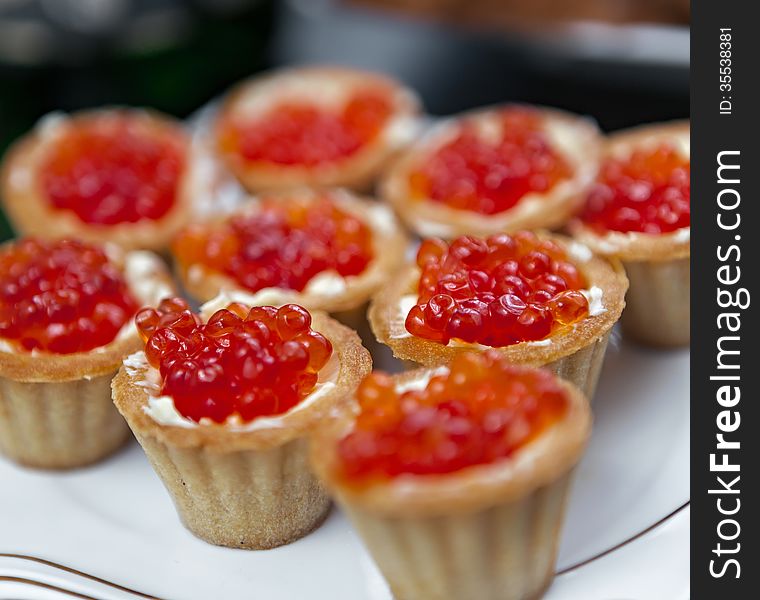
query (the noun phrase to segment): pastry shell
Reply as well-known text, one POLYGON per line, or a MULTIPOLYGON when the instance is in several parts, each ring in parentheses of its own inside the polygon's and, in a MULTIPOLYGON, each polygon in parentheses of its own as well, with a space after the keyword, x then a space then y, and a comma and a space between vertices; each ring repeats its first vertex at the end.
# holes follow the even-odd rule
POLYGON ((339 161, 312 166, 282 165, 261 162, 257 164, 246 163, 220 151, 222 158, 244 187, 253 192, 307 186, 330 187, 345 187, 361 191, 367 190, 393 157, 409 142, 417 132, 420 103, 415 93, 389 77, 375 73, 340 67, 326 66, 293 68, 276 71, 245 81, 234 88, 222 104, 215 131, 224 119, 244 108, 250 115, 270 107, 269 99, 296 97, 300 101, 323 93, 338 92, 361 86, 372 85, 389 90, 393 101, 393 112, 380 134, 355 153, 339 161))
POLYGON ((313 313, 312 327, 330 339, 339 362, 335 386, 313 403, 280 415, 277 424, 249 430, 214 424, 185 427, 161 424, 145 412, 150 391, 139 385, 150 366, 128 370, 124 365, 113 381, 113 401, 126 420, 172 498, 183 523, 192 533, 210 543, 237 548, 266 549, 289 543, 309 533, 323 521, 329 509, 329 500, 322 486, 313 475, 308 464, 308 437, 319 423, 341 413, 359 382, 371 369, 371 359, 355 333, 322 313, 313 313))
MULTIPOLYGON (((629 337, 647 345, 667 347, 688 345, 690 340, 690 228, 684 228, 668 233, 657 235, 635 232, 624 233, 612 231, 602 235, 575 218, 568 226, 574 237, 600 255, 621 260, 631 283, 626 299, 626 307, 621 319, 622 330, 629 337)), ((688 154, 690 129, 688 120, 667 123, 637 127, 611 135, 605 150, 606 156, 624 156, 635 149, 663 142, 675 142, 688 154)))
MULTIPOLYGON (((568 251, 568 256, 587 280, 589 287, 598 287, 602 292, 601 303, 605 311, 588 316, 570 328, 559 330, 549 337, 550 342, 524 342, 496 349, 513 363, 533 367, 545 367, 572 382, 592 398, 596 387, 610 333, 623 310, 628 281, 618 260, 607 260, 591 254, 589 250, 563 236, 539 232, 539 239, 550 239, 568 251)), ((458 354, 473 350, 485 350, 491 347, 476 344, 451 342, 447 345, 413 336, 405 330, 405 316, 399 304, 404 296, 417 293, 420 271, 416 265, 410 265, 373 299, 368 314, 369 322, 378 341, 389 346, 397 358, 427 366, 447 364, 458 354)))
MULTIPOLYGON (((318 475, 348 515, 399 600, 458 600, 462 598, 476 598, 480 600, 525 600, 538 597, 551 583, 572 472, 584 451, 591 428, 591 413, 585 394, 567 382, 563 382, 571 400, 569 410, 562 420, 509 458, 492 464, 470 467, 453 473, 433 476, 403 476, 358 487, 346 483, 337 472, 336 441, 352 427, 350 416, 315 436, 311 451, 312 463, 318 475)), ((430 370, 417 370, 396 376, 398 384, 431 374, 430 370)))
MULTIPOLYGON (((361 274, 342 279, 345 287, 339 290, 310 290, 308 285, 302 292, 280 288, 267 288, 258 292, 252 292, 244 288, 233 278, 200 264, 183 264, 176 259, 176 268, 186 290, 199 301, 207 301, 215 297, 221 292, 239 291, 263 299, 256 304, 267 303, 269 297, 276 298, 279 304, 290 302, 297 303, 311 310, 323 310, 327 312, 348 314, 364 306, 369 300, 403 265, 408 244, 408 238, 390 210, 385 206, 370 199, 357 196, 348 191, 339 189, 324 191, 302 188, 297 190, 266 194, 266 200, 286 203, 294 201, 311 202, 328 195, 340 208, 362 220, 372 230, 374 257, 361 274)), ((255 199, 222 220, 229 220, 240 214, 249 214, 258 210, 258 203, 255 199)))
MULTIPOLYGON (((124 357, 140 348, 142 344, 132 324, 128 323, 111 343, 89 351, 68 354, 28 353, 3 347, 0 353, 0 451, 25 466, 50 469, 68 469, 94 463, 116 451, 128 438, 129 430, 110 400, 110 384, 124 357)), ((146 304, 156 304, 162 297, 173 293, 173 285, 170 277, 159 257, 144 251, 127 254, 122 263, 128 285, 137 299, 146 304), (128 266, 138 259, 140 265, 136 268, 128 266)), ((115 262, 121 262, 121 253, 112 248, 115 262)))
POLYGON ((485 127, 507 105, 470 111, 441 122, 408 149, 400 159, 395 162, 380 183, 381 196, 389 202, 409 228, 422 237, 440 237, 449 239, 464 235, 487 235, 524 229, 554 229, 564 225, 580 206, 597 173, 602 136, 593 120, 559 110, 541 107, 530 107, 540 112, 547 132, 558 132, 554 136, 550 133, 554 148, 569 164, 573 172, 572 176, 558 183, 545 193, 529 193, 513 207, 503 212, 490 215, 450 207, 444 203, 422 198, 413 198, 408 183, 410 171, 432 152, 454 136, 463 122, 473 122, 485 127))
POLYGON ((188 175, 190 168, 190 138, 180 124, 169 117, 156 112, 139 109, 113 108, 83 111, 70 115, 54 113, 42 119, 32 131, 14 144, 5 156, 0 173, 0 192, 4 209, 17 233, 46 239, 72 237, 92 242, 117 244, 126 249, 145 249, 163 251, 173 236, 189 219, 192 213, 196 182, 188 175), (85 223, 72 211, 54 208, 48 200, 37 176, 37 171, 51 143, 68 129, 80 123, 115 118, 128 115, 138 126, 147 131, 165 131, 187 141, 187 147, 184 170, 180 175, 175 203, 165 215, 158 219, 144 219, 137 222, 106 225, 85 223))

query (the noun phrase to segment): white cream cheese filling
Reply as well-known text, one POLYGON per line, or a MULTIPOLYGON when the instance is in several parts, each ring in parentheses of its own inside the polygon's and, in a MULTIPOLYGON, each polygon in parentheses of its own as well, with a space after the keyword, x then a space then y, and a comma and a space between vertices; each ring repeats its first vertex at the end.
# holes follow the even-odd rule
POLYGON ((408 294, 401 297, 398 304, 398 309, 391 319, 389 325, 391 339, 400 339, 412 337, 412 335, 405 327, 406 318, 413 307, 417 304, 418 298, 418 294, 408 294))
MULTIPOLYGON (((342 296, 345 292, 353 277, 344 277, 331 269, 317 274, 309 281, 301 292, 287 288, 271 287, 264 288, 255 292, 248 292, 237 289, 222 289, 217 297, 211 300, 204 305, 215 306, 214 302, 242 302, 251 306, 276 305, 295 300, 300 294, 319 296, 326 298, 334 298, 342 296), (228 300, 233 296, 241 299, 235 300, 228 300)), ((193 265, 188 272, 189 279, 197 284, 206 276, 206 269, 199 265, 193 265)), ((226 304, 218 307, 225 308, 226 304)))
POLYGON ((421 131, 423 126, 419 118, 415 116, 402 114, 399 114, 392 117, 385 126, 382 132, 383 140, 389 146, 394 149, 402 148, 410 143, 418 136, 421 131))
POLYGON ((678 230, 674 233, 674 239, 677 243, 690 241, 690 227, 685 227, 678 230))
MULTIPOLYGON (((211 420, 204 418, 198 423, 185 417, 178 412, 171 396, 161 395, 161 377, 159 372, 149 364, 144 352, 140 351, 131 355, 124 360, 124 365, 128 375, 135 379, 135 385, 145 389, 148 395, 148 402, 143 408, 144 412, 156 422, 162 425, 191 428, 213 424, 211 420)), ((282 427, 286 416, 303 410, 312 405, 335 388, 339 372, 339 360, 336 354, 333 354, 327 364, 320 370, 319 379, 313 391, 294 407, 281 415, 257 418, 249 422, 244 422, 236 415, 232 416, 223 424, 232 431, 252 431, 282 427)))
POLYGON ((425 389, 430 380, 435 376, 447 374, 449 373, 449 368, 445 366, 441 366, 431 370, 426 370, 418 376, 404 382, 400 382, 395 385, 395 391, 399 394, 409 391, 420 391, 425 389))
MULTIPOLYGON (((132 251, 124 254, 124 263, 123 276, 128 288, 140 307, 145 306, 156 306, 162 299, 176 295, 166 280, 164 264, 158 256, 148 251, 132 251)), ((106 351, 107 346, 111 343, 121 341, 138 333, 134 322, 134 318, 130 317, 110 343, 104 346, 99 346, 91 351, 101 353, 106 351)), ((113 256, 120 251, 106 246, 106 253, 113 256)))
POLYGON ((603 302, 603 293, 602 289, 596 286, 592 286, 589 290, 580 290, 587 299, 589 304, 589 316, 597 316, 606 312, 607 310, 603 302))
MULTIPOLYGON (((600 237, 596 244, 601 252, 609 254, 615 253, 625 249, 639 236, 648 235, 640 232, 629 232, 609 231, 600 237)), ((673 232, 662 234, 653 234, 659 236, 672 236, 674 241, 681 243, 690 241, 690 226, 678 229, 673 232)))

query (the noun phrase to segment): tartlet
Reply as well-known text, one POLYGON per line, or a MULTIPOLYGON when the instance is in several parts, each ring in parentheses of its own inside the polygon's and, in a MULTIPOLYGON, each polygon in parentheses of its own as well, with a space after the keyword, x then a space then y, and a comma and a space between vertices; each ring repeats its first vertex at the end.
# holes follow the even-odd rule
MULTIPOLYGON (((637 127, 610 135, 605 150, 605 160, 598 184, 592 191, 585 209, 568 227, 575 237, 599 255, 621 260, 631 283, 621 323, 626 335, 644 344, 666 347, 688 345, 690 338, 690 142, 690 126, 688 120, 637 127), (668 164, 667 171, 657 183, 643 181, 649 187, 647 198, 624 201, 633 206, 652 205, 639 211, 668 209, 666 216, 668 223, 646 217, 632 229, 625 223, 619 223, 614 213, 599 217, 600 209, 594 209, 592 204, 600 193, 605 193, 610 180, 602 178, 624 168, 632 169, 631 160, 638 155, 638 163, 668 164), (611 228, 604 224, 605 218, 613 219, 611 228), (667 193, 667 202, 661 199, 667 193), (649 228, 653 231, 640 231, 649 228)), ((637 166, 639 177, 645 177, 648 166, 637 166)))
MULTIPOLYGON (((438 240, 427 240, 420 248, 417 265, 410 265, 373 299, 367 316, 377 340, 390 347, 397 358, 427 366, 446 364, 460 354, 472 350, 485 350, 492 347, 515 364, 537 367, 544 366, 572 382, 592 398, 599 375, 611 330, 625 306, 624 297, 628 283, 620 263, 614 260, 609 261, 594 255, 586 246, 562 236, 545 233, 518 232, 514 235, 500 234, 486 240, 465 236, 447 244, 438 240), (552 296, 551 300, 537 300, 538 310, 543 316, 536 329, 531 324, 535 319, 520 322, 514 335, 505 335, 490 342, 479 334, 466 341, 455 332, 438 339, 412 334, 408 328, 411 319, 424 310, 418 307, 421 276, 425 270, 420 264, 431 251, 438 252, 435 264, 443 265, 451 247, 487 245, 487 257, 500 244, 513 245, 516 240, 526 240, 528 249, 546 245, 555 249, 557 263, 567 272, 567 289, 552 296), (546 310, 556 314, 554 307, 564 292, 571 292, 570 302, 577 304, 564 324, 554 317, 552 322, 545 314, 546 310), (585 283, 571 284, 571 280, 585 283)), ((474 298, 489 304, 479 326, 483 335, 495 335, 494 327, 487 324, 492 312, 501 310, 498 303, 504 300, 506 308, 516 305, 514 321, 526 318, 522 316, 533 304, 533 287, 525 291, 512 291, 512 285, 500 269, 509 261, 496 261, 496 268, 488 267, 494 285, 488 297, 472 291, 471 283, 465 283, 463 299, 474 298)), ((434 276, 429 286, 441 286, 443 280, 434 276)), ((443 327, 448 331, 451 323, 451 313, 443 327)), ((461 263, 454 261, 455 269, 461 269, 461 263)), ((473 281, 468 271, 466 282, 473 281)))
POLYGON ((591 412, 587 399, 576 387, 545 372, 502 364, 499 386, 508 391, 513 383, 526 386, 519 392, 531 398, 536 412, 554 411, 539 425, 532 421, 530 434, 508 443, 506 438, 517 433, 512 420, 524 408, 515 396, 491 398, 480 416, 474 389, 482 390, 482 383, 467 376, 462 363, 507 362, 494 353, 472 356, 460 355, 450 367, 417 370, 391 377, 385 376, 362 398, 363 383, 358 392, 360 409, 317 434, 311 446, 311 460, 318 475, 350 518, 398 600, 454 600, 474 598, 481 600, 525 600, 539 598, 552 582, 559 537, 573 468, 583 454, 591 427, 591 412), (473 438, 489 436, 489 444, 469 446, 462 420, 471 424, 473 438), (431 379, 465 390, 461 394, 429 391, 442 386, 431 379), (436 439, 440 445, 465 445, 465 450, 435 451, 436 439), (381 400, 388 379, 396 399, 381 400), (394 455, 374 454, 372 448, 382 449, 391 446, 395 449, 394 455), (368 439, 373 429, 382 432, 375 435, 376 447, 368 439), (453 404, 470 405, 468 410, 448 408, 453 404), (395 408, 402 417, 386 416, 395 408), (400 442, 393 446, 394 427, 400 442), (494 430, 497 421, 505 433, 494 430), (463 398, 469 385, 470 400, 463 398), (541 380, 540 388, 529 388, 541 380))
MULTIPOLYGON (((44 348, 26 349, 23 345, 36 345, 27 328, 24 339, 0 337, 0 450, 10 458, 26 466, 51 469, 66 469, 90 464, 107 456, 120 447, 128 437, 128 428, 110 401, 110 382, 125 357, 140 347, 140 340, 130 316, 113 334, 108 342, 85 349, 94 333, 76 332, 58 342, 82 347, 78 351, 54 352, 44 348)), ((157 303, 162 296, 173 294, 172 282, 163 264, 157 256, 144 250, 125 254, 112 247, 108 251, 109 263, 117 267, 122 274, 125 285, 135 302, 134 306, 157 303)), ((0 260, 11 249, 25 243, 33 253, 49 256, 49 247, 33 240, 5 243, 0 250, 0 260)), ((19 314, 0 306, 2 331, 8 331, 19 314)), ((86 247, 74 242, 62 241, 55 244, 57 248, 68 246, 86 247)), ((71 292, 72 287, 58 286, 71 292)), ((26 307, 27 302, 16 301, 26 307)), ((55 350, 71 350, 62 347, 55 350)))
POLYGON ((34 129, 14 144, 4 158, 0 178, 0 193, 5 210, 17 232, 46 239, 72 237, 97 243, 115 243, 127 249, 165 250, 173 234, 190 219, 197 181, 190 175, 190 139, 180 123, 168 116, 140 109, 114 108, 84 111, 72 114, 54 113, 43 118, 34 129))
MULTIPOLYGON (((329 509, 329 498, 308 467, 307 450, 308 436, 320 422, 340 412, 361 378, 371 369, 371 359, 354 332, 322 313, 315 312, 307 327, 329 342, 316 351, 308 350, 309 366, 324 347, 333 348, 329 358, 323 354, 315 370, 308 367, 311 386, 301 390, 298 376, 287 377, 282 362, 258 362, 258 350, 246 350, 230 364, 220 357, 218 363, 227 365, 217 393, 199 405, 191 392, 199 383, 193 372, 182 374, 184 383, 176 384, 175 367, 162 361, 158 370, 148 355, 162 326, 143 327, 143 336, 148 338, 146 350, 129 356, 113 382, 113 399, 172 498, 183 524, 195 535, 210 543, 237 548, 264 549, 287 544, 309 533, 323 521, 329 509), (276 377, 266 388, 245 387, 242 378, 250 360, 252 369, 259 368, 260 377, 276 377), (237 385, 238 396, 229 392, 237 385), (289 407, 284 413, 275 407, 289 407)), ((264 322, 271 324, 264 339, 274 339, 276 326, 258 316, 241 319, 248 309, 239 302, 231 304, 221 298, 203 308, 204 329, 200 329, 201 318, 193 322, 186 304, 170 301, 173 308, 160 307, 156 314, 188 317, 197 337, 200 330, 209 343, 211 323, 220 321, 219 314, 235 323, 230 328, 249 326, 260 333, 264 322)), ((237 352, 241 347, 230 337, 230 352, 237 352)), ((256 308, 252 310, 278 313, 277 308, 256 308)), ((171 353, 161 355, 160 361, 172 358, 171 353)), ((145 322, 144 313, 138 314, 138 322, 145 322)), ((291 304, 279 309, 294 310, 291 304)), ((307 312, 296 306, 299 315, 307 312)))
POLYGON ((519 105, 503 105, 463 113, 438 124, 412 145, 384 176, 380 185, 381 194, 394 208, 408 227, 422 237, 440 237, 448 239, 467 234, 482 235, 526 229, 554 229, 563 225, 578 209, 597 172, 601 141, 599 130, 592 120, 554 109, 519 105))
POLYGON ((272 301, 297 303, 309 309, 338 313, 362 309, 368 301, 402 266, 409 241, 392 213, 386 206, 343 190, 315 190, 301 189, 261 195, 232 213, 214 221, 190 225, 178 235, 172 246, 176 266, 184 286, 193 297, 205 302, 223 292, 239 290, 255 295, 254 304, 272 301), (347 230, 345 240, 336 235, 335 228, 347 230), (255 275, 258 268, 270 269, 262 277, 255 275), (341 262, 340 254, 350 252, 349 258, 341 262), (303 273, 297 277, 293 273, 296 266, 303 273), (315 222, 324 215, 331 215, 323 222, 315 222), (299 265, 308 261, 310 271, 299 265), (317 271, 317 259, 325 269, 317 271), (256 257, 251 256, 254 245, 256 257))
POLYGON ((419 101, 412 91, 386 76, 374 73, 339 67, 303 67, 277 71, 240 83, 229 95, 221 106, 214 130, 212 143, 228 167, 248 190, 253 192, 302 186, 335 186, 366 190, 392 157, 416 135, 419 101))

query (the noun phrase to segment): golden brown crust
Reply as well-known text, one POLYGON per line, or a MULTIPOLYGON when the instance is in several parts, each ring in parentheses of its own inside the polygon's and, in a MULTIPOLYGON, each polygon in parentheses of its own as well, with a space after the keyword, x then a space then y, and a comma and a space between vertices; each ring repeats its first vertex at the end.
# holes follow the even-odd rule
POLYGON ((688 151, 690 132, 690 120, 675 120, 667 122, 641 125, 614 132, 608 136, 603 149, 605 155, 624 156, 629 154, 636 148, 675 140, 680 148, 688 151), (680 145, 685 142, 685 146, 680 145))
POLYGON ((622 329, 626 337, 645 345, 666 348, 688 346, 690 339, 690 262, 688 257, 676 260, 652 262, 626 262, 625 266, 631 285, 626 299, 627 304, 621 320, 622 329))
POLYGON ((248 450, 265 450, 281 446, 295 439, 309 435, 319 422, 342 410, 360 381, 371 369, 371 357, 360 341, 356 333, 321 312, 314 312, 312 316, 312 328, 321 333, 331 341, 339 362, 339 369, 335 386, 315 403, 281 415, 279 426, 245 431, 231 430, 224 425, 212 424, 189 428, 158 423, 144 411, 148 398, 148 390, 134 384, 147 375, 147 366, 129 373, 123 365, 112 384, 114 403, 136 433, 140 436, 150 436, 167 445, 178 448, 203 447, 213 452, 224 453, 248 450))
POLYGON ((400 599, 471 600, 539 600, 552 581, 571 475, 567 474, 515 502, 510 502, 463 514, 399 517, 364 511, 361 507, 349 505, 343 507, 389 585, 394 597, 400 599))
POLYGON ((688 228, 665 234, 656 235, 634 232, 627 233, 611 232, 605 235, 600 235, 586 226, 578 220, 574 220, 569 226, 569 230, 575 238, 586 245, 599 255, 612 257, 627 262, 660 262, 688 258, 690 254, 690 236, 680 232, 688 232, 688 228))
MULTIPOLYGON (((568 472, 579 460, 585 448, 591 429, 592 416, 588 401, 582 392, 568 382, 557 379, 564 388, 570 401, 568 411, 560 421, 529 444, 518 450, 509 458, 489 464, 470 467, 449 474, 424 476, 407 475, 359 486, 347 484, 339 475, 336 444, 353 426, 354 416, 347 414, 331 426, 324 426, 315 436, 311 445, 311 463, 317 475, 342 502, 353 507, 359 506, 363 511, 395 517, 426 517, 468 512, 517 500, 550 483, 568 472)), ((430 369, 420 369, 393 376, 399 384, 419 379, 432 373, 430 369)))
MULTIPOLYGON (((90 379, 116 372, 124 357, 142 348, 142 343, 134 327, 127 335, 118 335, 112 342, 89 351, 66 354, 57 354, 42 352, 30 353, 14 349, 10 342, 0 339, 0 343, 9 344, 10 348, 0 350, 0 377, 19 382, 64 382, 82 379, 90 379)), ((157 304, 160 298, 153 297, 154 293, 162 289, 174 292, 174 284, 168 271, 158 257, 148 252, 122 254, 118 248, 113 247, 109 249, 109 258, 124 272, 129 260, 140 253, 150 262, 148 271, 144 269, 133 275, 125 272, 125 280, 135 299, 142 304, 157 304), (147 285, 147 294, 141 290, 147 285)), ((131 327, 131 318, 128 323, 131 327)))
POLYGON ((576 352, 541 366, 573 384, 584 392, 589 401, 593 403, 596 389, 601 372, 611 332, 611 330, 604 335, 576 352))
MULTIPOLYGON (((636 232, 625 233, 612 231, 601 235, 585 225, 578 219, 574 219, 567 226, 573 236, 600 255, 614 257, 626 262, 631 261, 645 261, 660 262, 690 257, 690 228, 685 228, 669 233, 656 235, 636 232)), ((636 149, 664 142, 674 142, 683 151, 688 152, 690 129, 690 121, 675 121, 666 123, 646 125, 624 130, 610 135, 604 147, 604 156, 625 157, 636 149)))
POLYGON ((84 466, 98 461, 119 449, 129 437, 128 427, 110 400, 110 383, 116 369, 103 375, 91 378, 60 382, 26 383, 0 377, 0 451, 17 462, 26 466, 45 469, 69 469, 84 466))
POLYGON ((289 543, 307 534, 321 524, 329 511, 330 502, 323 487, 308 468, 307 439, 300 438, 267 451, 246 450, 230 453, 213 452, 201 447, 178 448, 136 431, 136 436, 150 462, 171 496, 182 522, 193 534, 210 543, 236 548, 267 549, 289 543))
MULTIPOLYGON (((399 151, 399 145, 382 134, 352 156, 335 164, 319 165, 315 167, 280 166, 271 164, 243 165, 222 155, 228 167, 248 190, 253 192, 307 186, 329 187, 340 186, 362 191, 368 188, 378 174, 399 151)), ((277 71, 245 81, 235 87, 226 98, 219 113, 217 124, 238 107, 241 102, 249 100, 259 94, 276 94, 277 87, 287 83, 288 81, 314 79, 317 87, 320 80, 329 81, 331 85, 353 86, 371 84, 387 87, 392 93, 395 104, 395 115, 390 118, 415 120, 419 112, 419 100, 413 92, 388 77, 375 73, 340 67, 327 66, 294 68, 277 71)))
POLYGON ((0 376, 19 382, 61 382, 92 378, 113 372, 124 357, 138 350, 141 346, 141 342, 136 333, 91 351, 66 354, 0 352, 0 376))
POLYGON ((110 225, 97 225, 84 223, 72 211, 55 209, 48 201, 37 177, 37 169, 51 141, 67 128, 87 120, 107 118, 121 114, 137 115, 145 127, 151 130, 166 130, 187 140, 187 151, 185 169, 189 168, 190 141, 186 133, 179 123, 168 117, 153 111, 118 108, 83 111, 69 116, 60 116, 60 122, 45 125, 41 123, 33 130, 14 144, 5 156, 0 173, 0 194, 5 209, 17 233, 48 239, 72 237, 98 243, 115 243, 126 249, 143 249, 164 250, 173 236, 190 218, 194 195, 186 172, 181 175, 177 198, 173 207, 160 219, 110 225))
POLYGON ((555 109, 532 107, 540 112, 548 130, 564 131, 568 141, 564 147, 554 142, 554 147, 573 168, 573 177, 559 183, 543 194, 532 194, 507 211, 492 215, 483 215, 475 212, 450 208, 445 204, 424 199, 412 200, 408 185, 408 173, 424 157, 446 140, 463 120, 481 122, 491 119, 501 107, 491 107, 467 112, 441 123, 415 144, 393 165, 381 183, 381 194, 393 207, 408 226, 422 237, 434 236, 452 238, 465 234, 486 236, 498 232, 540 228, 552 229, 560 227, 578 210, 597 172, 602 137, 592 120, 555 109))
MULTIPOLYGON (((352 310, 366 303, 402 266, 409 241, 403 230, 387 207, 368 198, 360 197, 345 190, 328 190, 330 195, 340 207, 360 218, 372 230, 374 257, 362 274, 344 279, 346 289, 339 293, 298 292, 291 290, 277 289, 277 294, 282 302, 295 302, 311 310, 323 310, 331 313, 352 310)), ((176 267, 185 288, 194 297, 202 302, 210 300, 223 291, 240 291, 249 294, 255 293, 244 289, 236 280, 199 264, 185 265, 176 260, 176 267)), ((265 198, 286 203, 295 199, 306 201, 323 197, 326 193, 306 188, 296 190, 267 194, 265 198)), ((232 214, 244 214, 257 210, 257 203, 251 202, 232 214)))
MULTIPOLYGON (((551 344, 525 342, 496 349, 513 363, 531 366, 542 366, 573 354, 605 336, 619 319, 625 305, 624 297, 629 285, 621 264, 615 260, 608 261, 592 255, 587 261, 570 258, 587 280, 589 288, 595 286, 602 290, 602 301, 605 311, 600 314, 587 317, 572 327, 558 331, 550 337, 551 344)), ((452 342, 447 345, 413 336, 407 332, 404 326, 405 315, 400 315, 399 302, 404 295, 417 294, 420 270, 415 266, 409 266, 373 299, 367 316, 377 340, 391 347, 396 358, 413 361, 423 365, 432 366, 449 363, 456 355, 469 350, 487 348, 477 344, 459 344, 452 342)), ((553 234, 539 233, 539 239, 551 239, 566 250, 572 258, 572 241, 565 237, 553 234)))

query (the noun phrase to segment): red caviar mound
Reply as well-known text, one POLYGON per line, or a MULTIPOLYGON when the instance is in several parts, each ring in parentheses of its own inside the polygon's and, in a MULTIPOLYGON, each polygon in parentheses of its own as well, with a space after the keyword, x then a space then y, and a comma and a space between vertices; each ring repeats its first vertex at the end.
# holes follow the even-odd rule
POLYGON ((39 168, 42 188, 53 207, 72 211, 84 223, 96 225, 113 225, 121 223, 134 223, 144 219, 156 220, 166 215, 176 201, 178 181, 185 161, 184 141, 178 136, 157 127, 155 131, 146 129, 144 117, 123 114, 97 117, 73 122, 71 127, 53 142, 39 168))
POLYGON ((540 114, 528 108, 512 108, 502 109, 494 126, 501 129, 495 139, 486 139, 479 131, 475 122, 464 121, 457 136, 440 147, 408 176, 412 197, 427 199, 445 204, 452 208, 492 215, 511 209, 527 194, 546 192, 559 182, 571 175, 571 169, 562 157, 554 151, 542 127, 540 114))
POLYGON ((134 319, 146 345, 145 351, 148 361, 162 376, 162 393, 172 397, 177 411, 185 417, 198 423, 203 417, 221 424, 234 415, 246 422, 262 416, 282 414, 296 405, 314 390, 318 380, 318 372, 328 361, 332 353, 332 344, 323 335, 311 329, 311 315, 302 307, 291 303, 278 308, 270 306, 248 308, 236 302, 218 311, 204 324, 183 299, 174 298, 163 300, 157 309, 147 308, 140 311, 134 319))
POLYGON ((651 234, 662 234, 690 226, 690 160, 682 156, 675 148, 668 144, 661 144, 653 148, 635 151, 625 159, 611 158, 603 164, 597 183, 591 190, 581 217, 585 224, 602 233, 607 231, 636 232, 651 234))
POLYGON ((392 98, 387 90, 371 88, 354 92, 341 106, 321 106, 317 103, 306 100, 284 100, 260 115, 247 119, 243 116, 231 115, 221 124, 218 136, 218 144, 222 152, 236 156, 244 162, 267 163, 285 166, 304 166, 311 167, 327 163, 333 163, 352 156, 375 139, 386 123, 392 111, 392 98))
POLYGON ((260 210, 229 219, 219 226, 191 225, 177 237, 172 247, 176 257, 184 265, 200 264, 231 277, 245 288, 252 291, 273 287, 302 291, 310 280, 319 273, 332 270, 344 277, 362 274, 373 257, 372 232, 364 222, 326 197, 315 201, 291 202, 262 201, 260 210))
POLYGON ((394 477, 402 474, 425 475, 450 473, 470 466, 487 464, 506 458, 541 434, 565 414, 569 404, 567 394, 551 373, 514 366, 494 352, 461 354, 452 362, 448 373, 433 376, 424 388, 398 392, 393 377, 380 372, 369 375, 356 391, 361 410, 354 429, 338 443, 339 464, 343 477, 357 482, 394 477))
POLYGON ((61 354, 87 351, 112 342, 121 328, 132 316, 138 308, 121 273, 109 260, 100 248, 72 240, 49 242, 29 238, 5 245, 0 251, 0 337, 13 342, 26 351, 35 350, 61 354))
POLYGON ((588 301, 581 291, 586 285, 584 277, 568 259, 564 250, 552 240, 542 240, 530 232, 520 232, 513 235, 497 234, 484 240, 469 236, 460 237, 448 244, 440 239, 428 239, 421 244, 417 256, 417 263, 421 269, 417 303, 406 316, 406 329, 415 336, 446 344, 452 339, 498 347, 526 341, 542 340, 558 329, 579 321, 589 313, 588 301))

